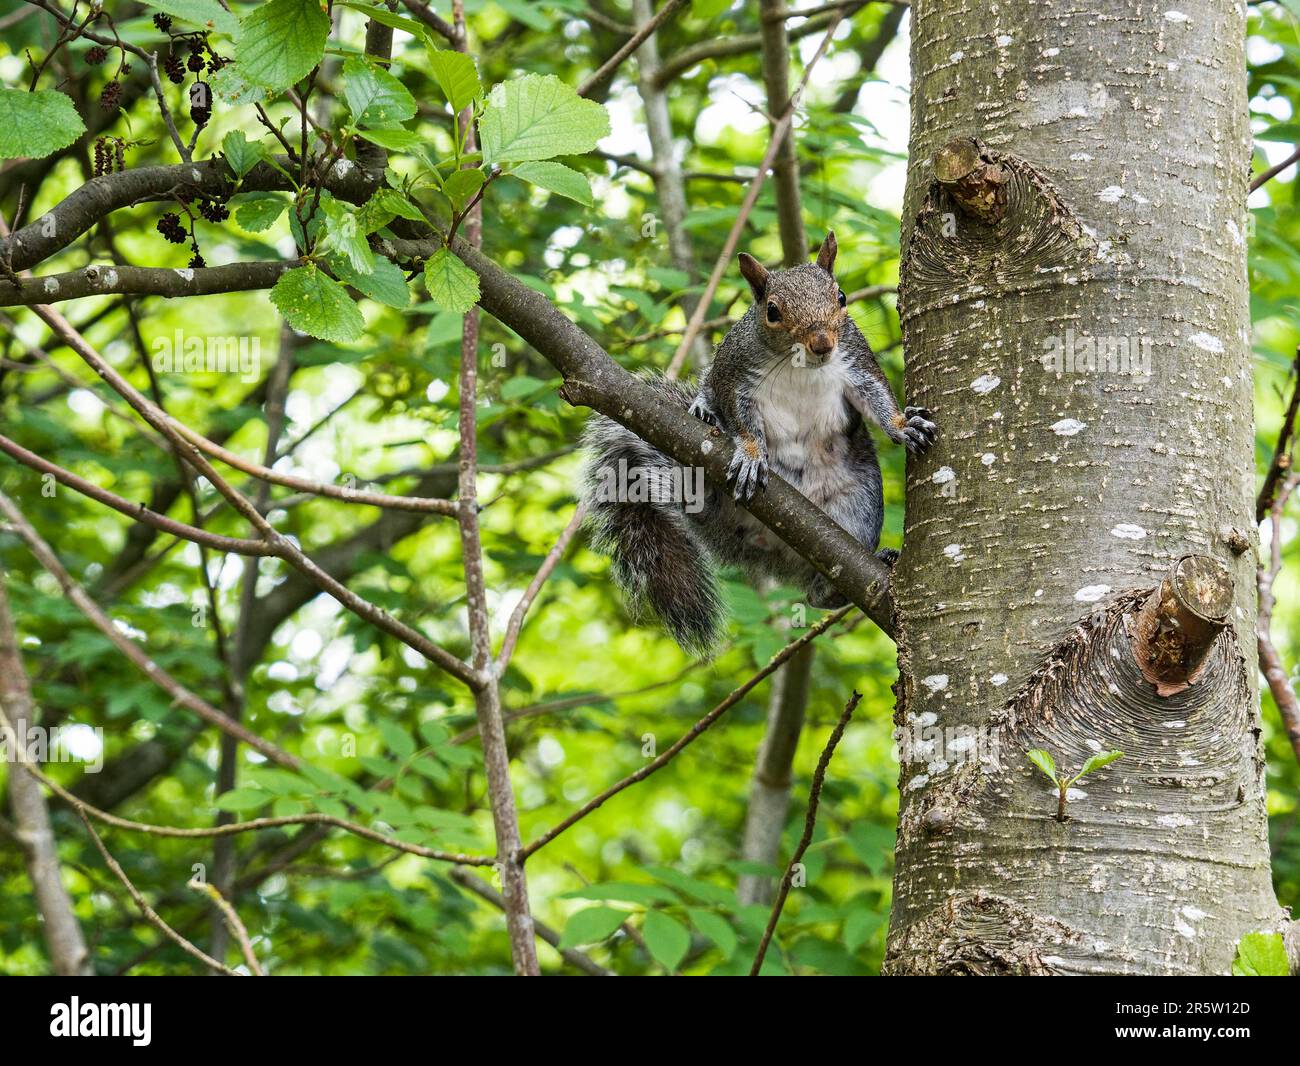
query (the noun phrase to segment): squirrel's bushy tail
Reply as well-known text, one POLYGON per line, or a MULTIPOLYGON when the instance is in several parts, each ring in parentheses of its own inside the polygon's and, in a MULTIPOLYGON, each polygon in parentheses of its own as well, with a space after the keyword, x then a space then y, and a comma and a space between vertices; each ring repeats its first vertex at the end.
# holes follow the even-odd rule
POLYGON ((709 554, 677 502, 628 502, 623 492, 629 472, 660 472, 667 476, 676 464, 620 425, 597 414, 590 420, 583 440, 590 456, 583 482, 594 548, 611 557, 613 574, 633 615, 650 609, 682 648, 692 654, 708 655, 724 633, 725 614, 709 554))

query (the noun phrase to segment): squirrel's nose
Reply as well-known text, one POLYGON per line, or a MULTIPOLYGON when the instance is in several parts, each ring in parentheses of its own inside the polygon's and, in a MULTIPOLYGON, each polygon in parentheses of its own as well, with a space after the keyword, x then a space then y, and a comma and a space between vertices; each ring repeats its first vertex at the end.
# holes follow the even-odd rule
POLYGON ((814 335, 809 345, 810 350, 815 354, 820 355, 825 355, 831 352, 835 346, 833 339, 825 332, 814 335))

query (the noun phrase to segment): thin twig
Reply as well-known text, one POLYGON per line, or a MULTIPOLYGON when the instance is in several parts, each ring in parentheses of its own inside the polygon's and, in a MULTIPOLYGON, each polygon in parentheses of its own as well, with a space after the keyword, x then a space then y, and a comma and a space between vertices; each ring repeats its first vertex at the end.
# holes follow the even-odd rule
POLYGON ((795 870, 801 861, 812 840, 821 793, 827 769, 834 752, 861 698, 861 694, 854 690, 822 752, 813 776, 803 835, 786 870, 749 974, 755 976, 759 975, 766 953, 790 890, 795 870))
POLYGON ((680 371, 705 318, 707 311, 723 275, 728 267, 749 216, 753 209, 782 143, 789 132, 797 109, 811 73, 826 52, 837 29, 844 16, 844 11, 840 9, 832 18, 817 51, 805 69, 803 75, 784 112, 773 128, 771 141, 743 202, 712 273, 668 369, 668 374, 675 377, 680 371))
POLYGON ((209 955, 173 929, 155 912, 110 853, 84 813, 78 809, 77 813, 87 830, 95 847, 110 870, 124 886, 146 920, 185 952, 203 963, 211 969, 225 976, 244 976, 209 955))
POLYGON ((609 80, 624 61, 652 34, 669 18, 685 5, 688 0, 668 0, 658 13, 644 23, 618 50, 614 55, 580 85, 577 91, 579 96, 585 97, 609 80))
POLYGON ((522 849, 522 857, 527 858, 598 808, 615 795, 659 770, 706 731, 764 679, 777 669, 800 649, 815 639, 854 609, 850 604, 829 615, 779 652, 762 668, 711 710, 669 748, 652 761, 603 791, 553 828, 545 832, 522 849))
POLYGON ((586 504, 579 504, 572 517, 543 561, 511 615, 503 642, 496 661, 497 674, 503 673, 511 658, 521 630, 525 616, 542 587, 557 565, 586 516, 586 504))
POLYGON ((255 954, 248 932, 233 906, 212 883, 191 879, 187 884, 188 888, 208 897, 221 913, 240 947, 246 962, 255 976, 264 977, 266 974, 255 954))

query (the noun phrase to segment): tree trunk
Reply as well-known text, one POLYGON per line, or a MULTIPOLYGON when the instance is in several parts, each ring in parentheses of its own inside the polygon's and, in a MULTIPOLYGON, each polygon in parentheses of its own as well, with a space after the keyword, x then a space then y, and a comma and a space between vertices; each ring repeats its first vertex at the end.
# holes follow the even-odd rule
POLYGON ((4 570, 0 567, 0 712, 0 731, 11 763, 6 769, 15 836, 22 850, 53 971, 60 976, 93 976, 93 964, 69 895, 63 884, 58 849, 41 784, 19 766, 18 748, 27 749, 28 729, 35 724, 34 707, 6 591, 4 570))
POLYGON ((886 972, 1226 974, 1241 936, 1287 924, 1271 888, 1255 660, 1255 558, 1237 553, 1254 528, 1251 352, 1244 237, 1249 154, 1242 4, 1207 0, 1186 9, 1096 0, 1079 8, 1046 3, 1003 6, 916 0, 912 8, 912 124, 900 294, 909 401, 935 411, 940 444, 909 466, 904 554, 896 569, 901 808, 886 972), (1062 774, 1075 774, 1092 753, 1115 749, 1125 756, 1074 785, 1058 821, 1058 790, 1024 754, 1043 748, 1062 774))

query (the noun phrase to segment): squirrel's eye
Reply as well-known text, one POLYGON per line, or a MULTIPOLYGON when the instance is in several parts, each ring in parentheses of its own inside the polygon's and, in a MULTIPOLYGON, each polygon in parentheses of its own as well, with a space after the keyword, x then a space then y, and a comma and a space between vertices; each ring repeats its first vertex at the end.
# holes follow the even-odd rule
POLYGON ((838 293, 838 302, 840 307, 843 308, 846 306, 846 296, 843 290, 841 288, 838 293))
POLYGON ((780 310, 774 302, 767 303, 766 313, 767 321, 771 323, 775 323, 780 321, 781 315, 780 310))

